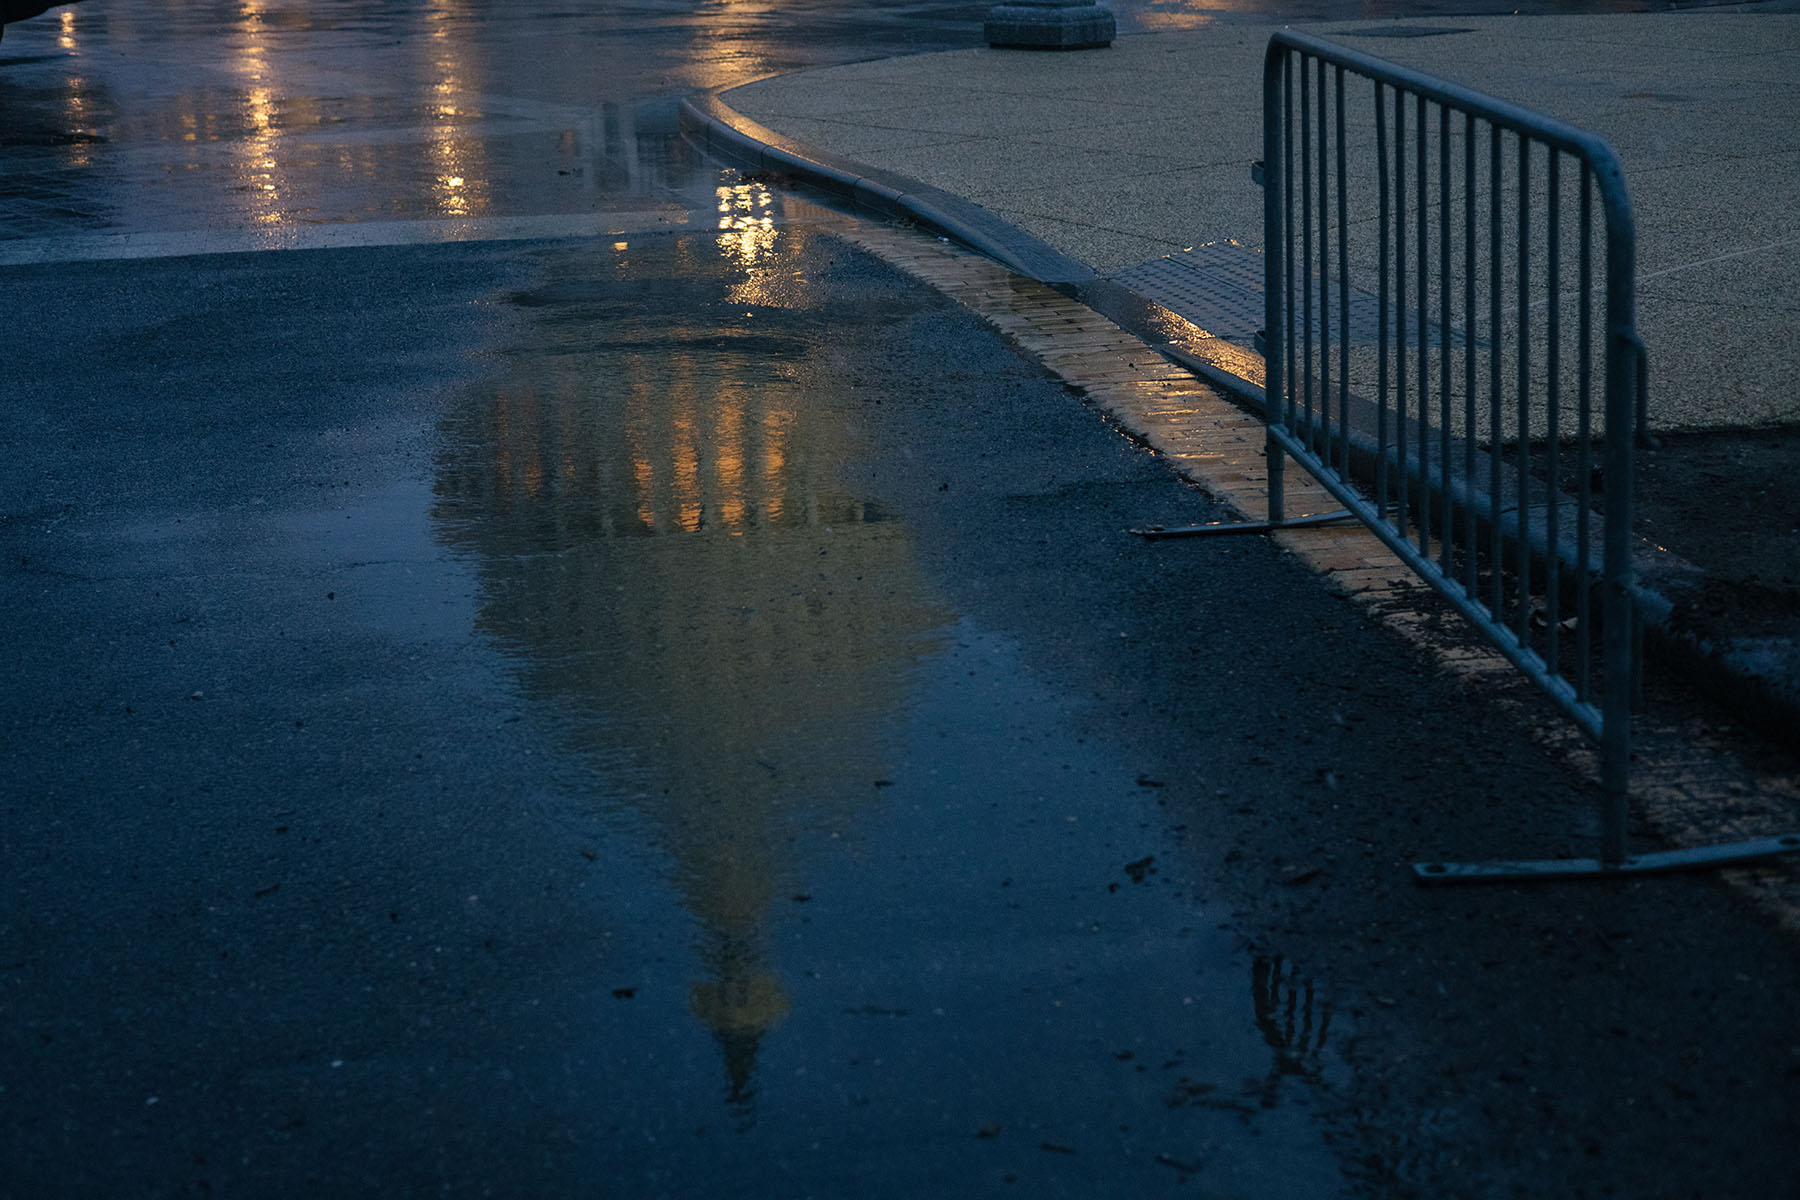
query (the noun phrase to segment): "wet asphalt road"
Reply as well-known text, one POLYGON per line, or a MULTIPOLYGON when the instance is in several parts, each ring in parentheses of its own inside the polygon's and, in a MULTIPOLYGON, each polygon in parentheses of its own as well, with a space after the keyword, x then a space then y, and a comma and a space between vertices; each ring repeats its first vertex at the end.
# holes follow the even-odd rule
MULTIPOLYGON (((1260 923, 1235 862, 1275 847, 1293 895, 1376 851, 1329 834, 1340 799, 1430 810, 1446 771, 1581 811, 1582 788, 1531 740, 1257 542, 1173 554, 1122 535, 1130 523, 1209 520, 1214 510, 959 309, 839 241, 834 218, 699 161, 672 136, 670 96, 818 62, 969 43, 978 12, 917 7, 791 10, 792 26, 731 10, 493 11, 475 6, 89 6, 11 29, 0 54, 0 284, 9 316, 0 429, 0 596, 9 615, 0 797, 0 1191, 21 1195, 319 1194, 882 1195, 1338 1195, 1361 1148, 1325 1139, 1373 1013, 1390 1045, 1427 1016, 1337 984, 1277 953, 1296 931, 1260 923), (1429 774, 1395 743, 1455 748, 1429 774)), ((1662 995, 1624 971, 1605 1005, 1658 1004, 1662 995)), ((1500 820, 1501 849, 1544 852, 1537 830, 1500 820)))
MULTIPOLYGON (((1119 532, 1136 513, 1210 509, 960 312, 827 237, 772 230, 749 262, 715 236, 657 235, 631 245, 415 248, 16 269, 9 283, 29 314, 12 402, 4 599, 17 618, 4 720, 8 750, 5 1160, 16 1193, 102 1194, 332 1188, 569 1194, 600 1173, 625 1194, 836 1195, 982 1194, 1009 1175, 1060 1194, 1088 1194, 1123 1175, 1148 1188, 1223 1150, 1217 1180, 1331 1195, 1337 1172, 1305 1120, 1310 1078, 1335 1069, 1328 1011, 1273 1051, 1259 1025, 1310 986, 1256 966, 1213 911, 1165 797, 1191 795, 1196 771, 1133 730, 1163 702, 1138 670, 1164 620, 1203 622, 1175 566, 1119 532), (227 322, 244 333, 157 355, 173 331, 227 322), (355 303, 424 278, 407 309, 355 303), (330 283, 342 306, 293 305, 330 283)), ((1270 551, 1252 547, 1222 588, 1297 584, 1270 551)))

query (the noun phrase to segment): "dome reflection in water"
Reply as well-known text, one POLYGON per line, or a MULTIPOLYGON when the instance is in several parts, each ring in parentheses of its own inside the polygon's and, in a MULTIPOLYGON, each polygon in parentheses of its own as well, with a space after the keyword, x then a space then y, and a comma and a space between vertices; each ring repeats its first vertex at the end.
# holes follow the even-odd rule
POLYGON ((799 265, 804 233, 776 228, 769 192, 751 183, 720 187, 719 233, 628 239, 565 255, 539 286, 511 298, 523 311, 529 348, 509 358, 497 384, 469 396, 446 418, 433 515, 442 541, 475 562, 480 582, 478 628, 514 660, 524 692, 554 716, 592 767, 592 814, 627 809, 669 865, 673 884, 694 921, 707 976, 690 983, 689 1007, 720 1045, 733 1102, 751 1097, 758 1042, 788 1011, 789 997, 768 961, 770 907, 800 890, 794 844, 847 833, 884 773, 888 716, 903 703, 914 662, 933 652, 948 615, 924 596, 906 527, 837 482, 841 465, 860 450, 855 420, 832 385, 831 343, 799 265))

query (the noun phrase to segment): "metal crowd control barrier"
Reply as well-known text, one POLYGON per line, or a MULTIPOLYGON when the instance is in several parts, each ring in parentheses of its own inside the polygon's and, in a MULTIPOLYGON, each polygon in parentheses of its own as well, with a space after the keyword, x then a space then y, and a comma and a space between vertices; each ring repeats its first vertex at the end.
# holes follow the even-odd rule
POLYGON ((1599 746, 1603 804, 1598 858, 1528 862, 1416 864, 1421 881, 1604 875, 1732 863, 1800 847, 1796 837, 1632 857, 1626 851, 1632 708, 1639 658, 1631 541, 1635 441, 1646 429, 1646 354, 1634 327, 1634 224, 1620 165, 1599 137, 1504 102, 1305 35, 1284 31, 1270 39, 1264 69, 1265 331, 1268 521, 1155 534, 1269 530, 1355 517, 1442 594, 1599 746), (1346 512, 1287 518, 1282 467, 1289 456, 1306 468, 1346 512))

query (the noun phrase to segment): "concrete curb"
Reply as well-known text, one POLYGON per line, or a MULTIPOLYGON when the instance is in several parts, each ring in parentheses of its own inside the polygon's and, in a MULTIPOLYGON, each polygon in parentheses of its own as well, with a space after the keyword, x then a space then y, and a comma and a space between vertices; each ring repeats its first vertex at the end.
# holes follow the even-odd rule
MULTIPOLYGON (((748 170, 784 176, 826 192, 877 216, 913 221, 1043 283, 1067 285, 1084 302, 1255 414, 1262 412, 1262 389, 1231 371, 1167 344, 1154 315, 1164 310, 973 203, 904 176, 846 160, 777 133, 731 109, 713 92, 681 102, 682 133, 715 157, 748 170)), ((1800 730, 1800 644, 1787 637, 1723 636, 1708 627, 1704 613, 1714 589, 1701 568, 1640 537, 1636 551, 1637 592, 1648 648, 1704 691, 1730 706, 1748 723, 1783 742, 1800 730)))
POLYGON ((894 173, 874 169, 831 155, 779 134, 731 109, 713 92, 682 100, 679 119, 684 135, 718 159, 751 171, 789 177, 886 218, 909 220, 966 245, 1029 277, 1048 283, 1078 283, 1097 278, 1092 269, 972 203, 944 191, 894 173))

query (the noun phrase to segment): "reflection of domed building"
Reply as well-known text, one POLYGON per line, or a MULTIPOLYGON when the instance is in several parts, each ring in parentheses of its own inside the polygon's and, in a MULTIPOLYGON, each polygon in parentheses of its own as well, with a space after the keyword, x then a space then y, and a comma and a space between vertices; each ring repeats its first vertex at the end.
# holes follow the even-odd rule
POLYGON ((789 1001, 773 973, 757 970, 759 956, 753 946, 737 945, 729 936, 720 938, 720 943, 708 957, 717 979, 693 983, 690 994, 690 1008, 713 1033, 723 1052, 729 1083, 728 1099, 734 1103, 746 1100, 751 1093, 750 1084, 760 1037, 785 1015, 789 1001))
POLYGON ((883 772, 882 730, 941 617, 921 598, 905 528, 844 492, 835 475, 856 448, 848 417, 826 386, 806 391, 820 339, 795 337, 779 305, 804 306, 787 236, 684 238, 565 262, 558 278, 518 300, 531 311, 534 352, 518 357, 503 385, 469 400, 447 419, 434 513, 443 541, 475 558, 481 582, 480 627, 520 659, 525 690, 561 712, 595 764, 599 790, 634 807, 671 860, 687 906, 703 927, 702 952, 713 978, 692 985, 691 1008, 721 1042, 735 1100, 747 1097, 758 1039, 784 1015, 788 1000, 765 962, 763 926, 774 898, 791 890, 789 843, 803 834, 842 827, 883 772), (685 257, 680 284, 665 282, 670 254, 685 257), (632 263, 656 254, 655 272, 639 278, 632 263))

